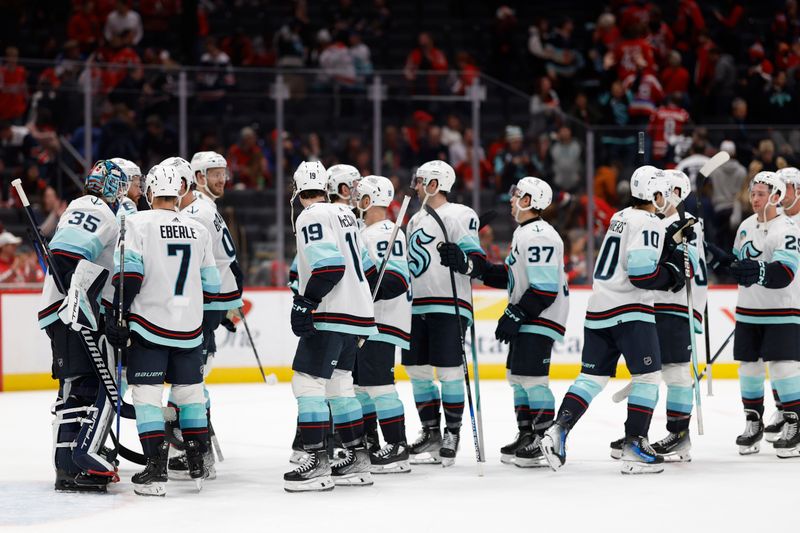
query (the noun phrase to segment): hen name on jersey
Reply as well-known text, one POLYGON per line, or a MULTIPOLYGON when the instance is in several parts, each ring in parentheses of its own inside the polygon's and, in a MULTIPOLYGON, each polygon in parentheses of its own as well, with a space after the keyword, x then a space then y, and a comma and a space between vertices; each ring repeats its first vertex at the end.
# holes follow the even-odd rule
POLYGON ((195 229, 191 227, 174 225, 160 225, 160 234, 162 239, 197 239, 195 229))
POLYGON ((357 227, 357 223, 354 215, 348 214, 339 214, 337 216, 340 223, 342 227, 346 228, 351 227, 357 227))

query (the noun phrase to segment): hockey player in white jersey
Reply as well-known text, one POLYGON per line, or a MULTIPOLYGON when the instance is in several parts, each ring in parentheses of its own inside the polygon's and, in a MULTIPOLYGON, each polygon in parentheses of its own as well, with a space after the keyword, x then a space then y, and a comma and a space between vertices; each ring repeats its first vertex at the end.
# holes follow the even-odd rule
MULTIPOLYGON (((652 444, 652 448, 667 461, 687 462, 691 460, 690 422, 693 403, 693 383, 690 367, 691 357, 690 328, 687 316, 686 287, 677 292, 667 291, 655 291, 655 318, 662 364, 662 377, 667 387, 666 412, 668 436, 652 444)), ((693 273, 692 286, 694 317, 692 328, 695 334, 702 333, 703 323, 702 311, 705 307, 707 295, 707 271, 705 263, 704 235, 702 219, 682 232, 689 243, 689 258, 693 273)), ((665 231, 681 219, 676 206, 685 201, 691 191, 691 186, 688 176, 680 170, 665 170, 672 192, 669 205, 664 212, 661 221, 665 231)), ((617 460, 621 457, 624 438, 611 443, 611 456, 617 460)), ((695 220, 691 214, 686 213, 686 219, 695 220)), ((682 255, 684 250, 681 244, 678 249, 682 255)))
POLYGON ((117 216, 118 220, 122 215, 128 216, 138 212, 138 202, 142 195, 144 184, 141 169, 134 162, 121 158, 114 158, 110 160, 118 165, 125 174, 127 179, 125 188, 122 193, 123 196, 119 203, 119 207, 117 211, 117 216))
MULTIPOLYGON (((58 396, 54 406, 53 437, 54 464, 56 471, 55 490, 70 492, 105 492, 108 483, 118 480, 115 465, 101 453, 102 444, 109 432, 115 406, 111 404, 96 375, 92 361, 78 334, 59 318, 58 312, 66 297, 57 287, 52 274, 45 278, 38 317, 39 327, 45 331, 50 339, 53 352, 52 375, 59 380, 58 396)), ((102 160, 95 163, 85 182, 85 194, 70 203, 60 218, 56 231, 49 245, 56 269, 69 289, 81 262, 91 262, 105 270, 86 295, 97 323, 100 314, 94 303, 100 297, 109 304, 113 298, 111 283, 114 249, 119 234, 115 215, 125 178, 122 170, 114 163, 102 160)), ((102 350, 106 344, 100 341, 102 330, 97 326, 91 335, 102 350)), ((110 354, 104 354, 109 361, 113 364, 110 354)))
POLYGON ((660 220, 654 213, 667 208, 671 187, 665 173, 649 165, 637 169, 631 177, 632 206, 616 213, 612 218, 595 265, 593 286, 584 325, 584 341, 581 373, 566 394, 559 409, 557 419, 541 440, 541 449, 552 469, 556 470, 565 464, 567 435, 614 373, 621 353, 632 375, 632 389, 628 399, 628 415, 625 424, 625 439, 622 450, 622 473, 657 473, 663 471, 663 459, 654 452, 648 441, 648 431, 661 380, 661 360, 655 321, 655 290, 680 290, 683 286, 683 257, 675 248, 674 235, 682 226, 681 221, 672 225, 666 233, 660 220))
POLYGON ((212 151, 203 151, 194 154, 191 161, 192 168, 195 169, 196 195, 197 195, 213 202, 223 197, 226 184, 229 180, 229 173, 227 167, 227 163, 221 155, 212 151), (225 165, 221 166, 223 161, 225 161, 225 165))
POLYGON ((294 174, 294 197, 299 196, 304 209, 295 222, 297 245, 298 293, 294 298, 291 314, 292 331, 300 338, 293 362, 292 388, 298 403, 298 418, 304 450, 308 453, 307 459, 296 469, 284 474, 285 490, 291 492, 331 490, 335 485, 371 485, 370 460, 362 441, 363 425, 361 409, 353 388, 352 371, 355 360, 358 336, 377 335, 370 289, 369 277, 375 278, 376 269, 360 239, 355 216, 347 206, 326 203, 327 177, 324 167, 319 162, 303 162, 294 174), (331 413, 344 447, 344 457, 330 465, 325 444, 331 413))
MULTIPOLYGON (((781 203, 781 212, 800 226, 800 170, 794 167, 784 167, 776 171, 776 175, 784 182, 786 189, 784 197, 781 203)), ((778 439, 782 431, 784 423, 784 415, 782 405, 779 398, 778 391, 772 386, 772 393, 776 408, 769 422, 764 428, 764 439, 768 442, 773 443, 778 439)))
MULTIPOLYGON (((200 487, 206 474, 202 459, 209 446, 203 382, 202 328, 203 303, 219 292, 219 275, 214 259, 210 237, 205 227, 175 210, 182 181, 172 166, 160 166, 152 173, 149 196, 153 209, 138 214, 127 221, 124 255, 124 280, 115 275, 115 302, 119 296, 119 283, 124 283, 123 324, 118 325, 116 320, 106 321, 106 332, 109 343, 122 349, 129 344, 127 374, 136 413, 137 429, 147 463, 145 469, 132 477, 135 493, 150 496, 164 496, 167 477, 167 457, 169 445, 165 440, 165 427, 162 405, 163 383, 172 384, 171 396, 177 405, 190 475, 200 487)), ((115 257, 115 269, 119 271, 119 257, 115 257)))
MULTIPOLYGON (((182 180, 182 187, 180 192, 179 211, 203 225, 210 235, 215 262, 220 274, 220 290, 204 306, 203 332, 204 340, 204 379, 211 372, 216 351, 215 332, 218 327, 226 318, 226 313, 242 308, 242 282, 243 276, 236 260, 236 250, 230 233, 224 220, 217 210, 215 203, 209 196, 198 193, 195 189, 195 178, 199 175, 204 175, 219 169, 227 169, 227 162, 221 155, 214 152, 203 152, 194 156, 192 165, 181 158, 175 157, 162 161, 161 166, 174 166, 182 180)), ((170 458, 169 465, 170 477, 177 479, 188 479, 188 469, 185 454, 178 454, 170 458)), ((209 479, 215 479, 216 475, 215 462, 212 450, 210 448, 204 459, 209 479)), ((211 402, 207 388, 204 386, 207 414, 210 426, 210 412, 211 402)))
MULTIPOLYGON (((327 181, 327 196, 330 203, 342 205, 352 208, 356 190, 356 185, 361 175, 355 167, 345 164, 336 164, 326 169, 327 181)), ((365 394, 356 392, 362 407, 362 411, 366 435, 377 435, 377 417, 374 402, 365 394)), ((299 423, 292 444, 292 453, 289 461, 294 464, 299 464, 305 461, 307 457, 302 444, 299 423)), ((297 293, 298 278, 297 263, 296 255, 290 266, 288 285, 293 292, 297 293)), ((337 448, 341 448, 339 435, 335 431, 328 446, 331 453, 337 448)), ((360 218, 356 221, 361 224, 360 218)))
POLYGON ((798 417, 800 413, 800 325, 796 322, 800 313, 800 282, 796 276, 800 257, 800 229, 788 216, 778 213, 777 208, 785 194, 785 184, 776 173, 761 171, 753 179, 750 186, 750 200, 754 213, 740 224, 734 243, 735 262, 730 256, 715 260, 740 284, 735 317, 734 359, 740 362, 739 373, 742 400, 746 418, 746 429, 736 440, 741 455, 758 453, 764 430, 763 422, 765 369, 768 362, 771 382, 783 410, 784 423, 780 436, 773 444, 779 458, 800 457, 800 433, 798 429, 798 417))
POLYGON ((374 264, 379 266, 388 258, 383 278, 375 298, 375 317, 378 334, 370 337, 358 351, 354 375, 356 395, 361 405, 365 423, 365 436, 371 459, 373 473, 389 473, 410 472, 409 455, 405 427, 404 409, 395 387, 394 378, 395 354, 396 348, 409 349, 412 296, 406 252, 406 238, 400 229, 393 243, 389 242, 395 225, 387 217, 387 209, 394 197, 394 187, 388 178, 381 176, 366 176, 359 181, 355 193, 356 204, 365 225, 361 232, 362 239, 374 264), (369 412, 377 414, 386 445, 380 449, 376 426, 368 425, 367 418, 369 412))
POLYGON ((564 273, 564 245, 562 239, 552 226, 541 218, 541 214, 552 202, 552 189, 547 183, 537 177, 525 177, 517 183, 511 193, 511 214, 519 225, 514 231, 509 254, 503 264, 490 264, 481 277, 485 285, 507 290, 509 302, 498 323, 495 333, 496 339, 510 344, 507 362, 507 377, 512 388, 518 431, 516 438, 509 444, 501 448, 501 462, 522 467, 547 466, 539 447, 540 438, 552 424, 554 417, 554 396, 549 387, 549 371, 553 342, 563 340, 569 307, 567 279, 564 273))
POLYGON ((455 182, 455 174, 451 166, 442 161, 431 161, 420 166, 415 175, 415 187, 418 197, 437 212, 446 227, 450 243, 445 243, 441 228, 434 218, 422 208, 408 223, 409 259, 413 290, 411 340, 409 349, 403 351, 402 361, 411 379, 415 401, 422 426, 420 437, 411 446, 412 462, 442 463, 444 467, 454 464, 459 442, 465 400, 462 338, 466 328, 473 319, 471 295, 471 278, 480 277, 486 265, 486 256, 480 245, 478 234, 478 217, 472 209, 460 204, 448 202, 447 196, 455 182), (455 269, 460 317, 455 316, 449 268, 455 269), (440 429, 440 406, 444 409, 445 429, 443 436, 440 429), (441 384, 441 394, 434 382, 434 371, 441 384))

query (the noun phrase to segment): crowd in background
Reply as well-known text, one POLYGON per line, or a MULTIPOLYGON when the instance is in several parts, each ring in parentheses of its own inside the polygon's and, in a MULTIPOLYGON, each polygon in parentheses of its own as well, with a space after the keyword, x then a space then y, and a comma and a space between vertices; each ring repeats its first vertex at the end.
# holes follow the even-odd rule
MULTIPOLYGON (((302 107, 289 109, 288 126, 280 140, 271 118, 258 118, 265 107, 248 108, 254 119, 231 128, 218 128, 244 112, 241 103, 253 96, 252 77, 243 69, 277 67, 287 72, 318 69, 314 74, 286 77, 295 98, 334 94, 343 98, 344 112, 363 124, 372 122, 367 87, 375 70, 397 70, 396 90, 408 95, 463 96, 482 74, 495 85, 527 96, 525 114, 510 113, 505 100, 496 109, 504 121, 481 132, 480 146, 475 152, 468 105, 420 101, 386 107, 380 167, 401 186, 419 163, 444 158, 455 168, 461 193, 478 186, 503 201, 510 186, 523 176, 534 175, 551 182, 557 197, 550 217, 568 242, 571 280, 586 281, 587 148, 594 154, 595 232, 601 235, 610 216, 628 201, 627 179, 637 161, 637 131, 647 131, 645 160, 660 167, 673 167, 726 149, 733 157, 699 194, 710 237, 725 246, 735 221, 747 215, 746 184, 758 170, 798 164, 800 156, 800 20, 796 0, 762 2, 674 0, 666 2, 616 0, 552 9, 558 2, 486 2, 471 8, 452 2, 440 2, 452 19, 468 19, 469 9, 483 10, 476 27, 448 27, 425 20, 398 36, 404 16, 426 13, 424 2, 402 3, 385 0, 336 0, 318 5, 302 0, 279 2, 201 0, 196 13, 185 13, 179 0, 77 1, 21 4, 0 8, 0 180, 0 199, 9 207, 15 202, 8 189, 11 178, 20 176, 40 203, 52 202, 53 186, 65 197, 75 193, 58 180, 66 159, 64 139, 83 156, 85 134, 82 86, 91 85, 94 109, 90 138, 93 158, 125 157, 146 168, 179 150, 176 116, 178 71, 190 65, 192 133, 188 150, 216 150, 228 157, 234 189, 272 189, 277 172, 276 146, 282 143, 286 179, 301 160, 319 159, 326 165, 348 162, 367 175, 375 170, 369 127, 335 133, 306 120, 302 107), (188 28, 196 39, 188 43, 175 28, 188 28), (586 147, 587 130, 594 134, 594 146, 586 147)), ((271 104, 264 84, 257 96, 271 104)), ((683 164, 691 177, 698 166, 683 164)))

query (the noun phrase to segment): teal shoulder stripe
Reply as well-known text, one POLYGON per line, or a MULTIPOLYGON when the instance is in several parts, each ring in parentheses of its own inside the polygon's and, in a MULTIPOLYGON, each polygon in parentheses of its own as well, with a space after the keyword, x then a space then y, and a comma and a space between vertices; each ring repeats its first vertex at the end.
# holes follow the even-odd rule
POLYGON ((90 261, 96 260, 101 254, 104 246, 97 236, 80 229, 68 227, 58 229, 50 244, 51 250, 63 250, 69 252, 78 253, 90 261))
POLYGON ((218 293, 221 285, 219 271, 216 266, 207 266, 201 268, 201 282, 203 291, 209 293, 218 293))
POLYGON ((312 270, 325 266, 338 265, 345 265, 344 258, 334 243, 329 242, 311 243, 305 250, 309 265, 312 270))

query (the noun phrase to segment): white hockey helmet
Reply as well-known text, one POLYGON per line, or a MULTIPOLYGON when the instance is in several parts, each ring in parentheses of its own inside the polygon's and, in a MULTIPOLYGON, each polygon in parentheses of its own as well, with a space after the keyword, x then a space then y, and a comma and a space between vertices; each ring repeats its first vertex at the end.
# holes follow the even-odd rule
POLYGON ((135 180, 141 180, 142 174, 140 167, 131 161, 121 158, 112 158, 110 160, 122 169, 127 178, 125 184, 121 193, 123 196, 127 194, 131 184, 135 180))
POLYGON ((791 186, 794 193, 794 198, 790 205, 784 207, 784 209, 792 209, 800 199, 800 171, 795 167, 784 167, 776 171, 777 176, 784 182, 787 192, 791 186))
POLYGON ((686 200, 690 193, 692 188, 690 179, 683 171, 676 169, 665 170, 670 183, 670 197, 675 205, 686 200), (674 196, 674 191, 677 187, 680 191, 680 195, 676 198, 674 196))
POLYGON ((345 164, 336 164, 327 169, 327 190, 328 196, 331 201, 333 196, 337 196, 344 200, 349 200, 352 196, 356 183, 361 177, 359 171, 353 166, 345 164), (341 185, 346 185, 351 191, 350 195, 346 197, 340 196, 339 191, 341 185))
POLYGON ((541 211, 545 210, 552 202, 553 194, 552 189, 549 184, 539 178, 528 176, 523 178, 512 187, 511 194, 519 199, 523 199, 528 194, 531 198, 530 207, 522 209, 518 205, 518 209, 524 210, 535 209, 541 211))
POLYGON ((175 166, 161 165, 156 165, 148 175, 149 185, 149 189, 152 193, 153 198, 164 197, 178 197, 181 186, 182 177, 175 166))
POLYGON ((204 177, 206 177, 208 170, 214 168, 222 168, 226 169, 226 182, 229 177, 227 171, 228 168, 226 159, 219 153, 212 151, 202 151, 194 154, 190 163, 193 175, 194 177, 198 171, 204 177))
POLYGON ((750 184, 750 189, 751 191, 756 184, 762 183, 767 185, 770 189, 770 199, 773 194, 778 194, 778 200, 774 203, 768 198, 768 205, 779 205, 785 196, 786 188, 786 184, 783 179, 780 178, 776 172, 766 171, 761 171, 754 176, 750 184))
POLYGON ((425 163, 418 168, 415 174, 415 178, 421 178, 424 188, 432 181, 437 180, 438 186, 436 192, 450 192, 455 182, 456 176, 453 168, 447 162, 439 160, 433 160, 425 163))
POLYGON ((388 207, 391 203, 394 197, 394 187, 391 180, 383 176, 371 175, 361 178, 357 185, 356 192, 357 207, 362 214, 370 208, 374 206, 383 207, 388 207), (361 209, 361 200, 366 197, 370 198, 370 205, 365 209, 361 209))
POLYGON ((634 171, 630 181, 631 196, 638 199, 652 202, 658 212, 663 212, 669 204, 668 200, 671 194, 671 185, 670 180, 664 171, 650 165, 646 165, 638 168, 634 171), (661 193, 663 197, 663 205, 658 204, 655 197, 657 193, 661 193))
POLYGON ((186 182, 186 190, 185 194, 188 194, 195 183, 195 179, 191 164, 181 157, 169 157, 161 162, 158 166, 174 168, 178 177, 186 182))
POLYGON ((328 179, 326 170, 320 161, 307 161, 300 163, 293 176, 294 190, 293 198, 300 192, 308 190, 317 190, 326 192, 328 179))

